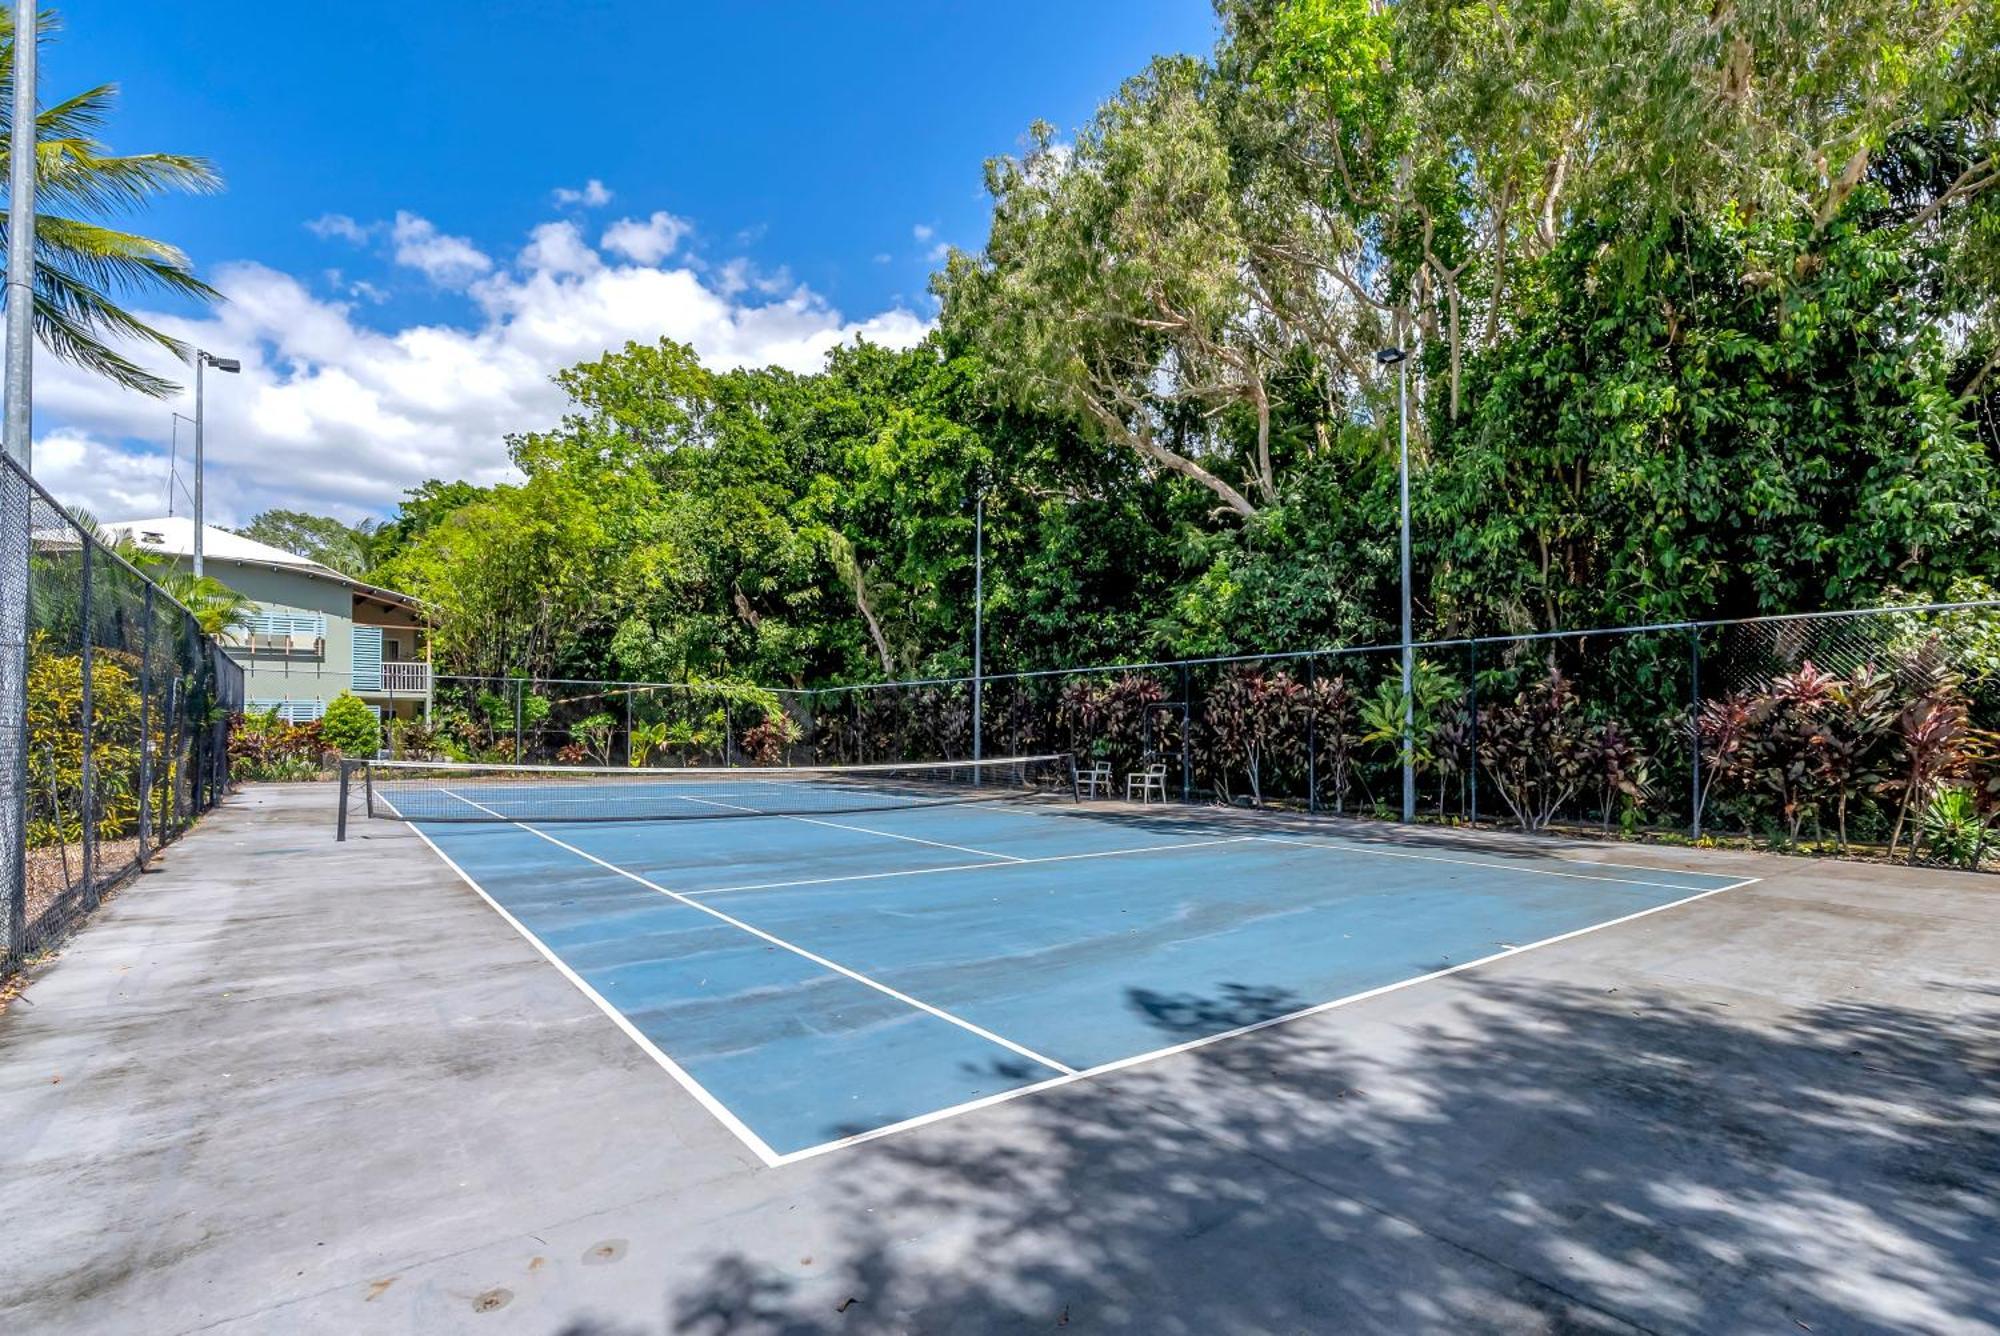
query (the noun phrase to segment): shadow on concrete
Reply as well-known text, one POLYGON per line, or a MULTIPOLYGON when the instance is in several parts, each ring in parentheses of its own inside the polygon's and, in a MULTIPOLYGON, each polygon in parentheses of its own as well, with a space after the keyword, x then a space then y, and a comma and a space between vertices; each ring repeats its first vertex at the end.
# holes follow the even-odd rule
MULTIPOLYGON (((1469 980, 1470 1011, 1421 1031, 1373 1032, 1367 1057, 1333 1025, 1283 1026, 843 1152, 831 1172, 845 1206, 841 1252, 809 1275, 738 1254, 715 1256, 699 1284, 664 1295, 666 1331, 689 1333, 1135 1329, 1166 1332, 1353 1330, 1975 1331, 2000 1324, 2000 1013, 1971 996, 1944 999, 1934 1014, 1839 1002, 1757 1020, 1643 991, 1533 988, 1469 980)), ((1214 997, 1133 995, 1130 1004, 1172 1039, 1263 1019, 1297 1005, 1281 991, 1243 984, 1214 997)), ((580 1324, 573 1336, 624 1334, 580 1324)))

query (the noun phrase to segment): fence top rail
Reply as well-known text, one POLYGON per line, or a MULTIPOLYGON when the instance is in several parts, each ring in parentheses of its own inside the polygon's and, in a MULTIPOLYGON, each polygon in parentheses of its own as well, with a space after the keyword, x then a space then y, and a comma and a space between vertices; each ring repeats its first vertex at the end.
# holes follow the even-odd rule
MULTIPOLYGON (((2000 612, 2000 598, 1707 619, 1658 622, 1410 642, 1413 652, 1625 635, 1691 632, 1727 627, 1907 614, 1933 614, 1980 610, 2000 612)), ((558 677, 482 676, 467 674, 437 674, 435 681, 522 685, 542 684, 604 687, 610 692, 671 691, 718 694, 758 691, 781 697, 803 697, 920 687, 967 685, 975 680, 972 676, 940 676, 812 687, 766 687, 750 683, 628 681, 558 677)), ((1348 657, 1401 651, 1402 641, 1389 641, 1366 644, 1164 660, 1126 662, 986 673, 976 679, 983 683, 1149 671, 1164 671, 1248 663, 1348 657)))
MULTIPOLYGON (((2000 599, 1987 599, 1682 621, 1649 623, 1443 639, 1411 642, 1410 649, 1417 651, 1654 633, 1689 632, 1741 625, 1761 625, 1813 620, 1838 620, 1868 616, 1984 610, 2000 612, 2000 599)), ((1369 644, 1177 659, 1037 669, 983 674, 982 682, 1164 670, 1247 663, 1345 657, 1401 651, 1402 641, 1388 641, 1369 644)), ((773 689, 775 694, 816 694, 969 683, 971 676, 906 679, 886 682, 835 685, 811 689, 773 689)))
POLYGON ((15 460, 0 453, 0 465, 27 485, 33 493, 61 516, 62 522, 76 533, 81 547, 87 547, 117 563, 147 586, 149 590, 192 621, 198 622, 196 615, 165 588, 108 544, 85 528, 70 511, 31 475, 23 471, 15 460))

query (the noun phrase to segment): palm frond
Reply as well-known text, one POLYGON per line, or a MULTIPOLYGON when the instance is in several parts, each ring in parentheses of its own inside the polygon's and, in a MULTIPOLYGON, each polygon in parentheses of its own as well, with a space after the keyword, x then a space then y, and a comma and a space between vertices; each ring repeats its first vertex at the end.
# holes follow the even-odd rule
MULTIPOLYGON (((190 259, 170 244, 89 222, 37 213, 37 264, 58 270, 103 289, 160 289, 187 297, 211 301, 220 295, 192 274, 190 259)), ((4 249, 8 216, 0 212, 0 249, 4 249)))
MULTIPOLYGON (((143 207, 152 196, 166 192, 211 193, 222 188, 219 175, 207 160, 187 155, 152 153, 125 155, 111 154, 101 145, 85 138, 42 136, 37 145, 37 208, 45 199, 52 210, 129 211, 143 207)), ((11 156, 0 149, 0 170, 11 156)))
MULTIPOLYGON (((34 323, 37 340, 56 356, 125 387, 155 398, 167 398, 180 391, 178 384, 157 375, 109 347, 90 326, 47 304, 37 297, 34 323)), ((167 342, 167 336, 159 335, 159 339, 167 342)))

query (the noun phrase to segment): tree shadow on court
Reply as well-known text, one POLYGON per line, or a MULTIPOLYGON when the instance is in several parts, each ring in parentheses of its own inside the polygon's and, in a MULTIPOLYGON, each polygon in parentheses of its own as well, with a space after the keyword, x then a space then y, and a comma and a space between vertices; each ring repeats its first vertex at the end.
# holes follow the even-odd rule
MULTIPOLYGON (((1766 999, 1701 1004, 1647 989, 1590 989, 1465 976, 1400 1023, 1347 1011, 1261 1031, 775 1171, 798 1176, 792 1200, 823 1217, 825 1249, 816 1265, 740 1250, 715 1256, 698 1282, 666 1293, 665 1330, 696 1333, 1111 1329, 1187 1332, 1342 1330, 1971 1330, 1999 1322, 2000 1012, 1973 991, 1942 984, 1934 1011, 1842 1002, 1780 1011, 1766 999)), ((1134 993, 1129 1002, 1171 1042, 1263 1020, 1297 1005, 1281 991, 1244 983, 1207 997, 1134 993)))

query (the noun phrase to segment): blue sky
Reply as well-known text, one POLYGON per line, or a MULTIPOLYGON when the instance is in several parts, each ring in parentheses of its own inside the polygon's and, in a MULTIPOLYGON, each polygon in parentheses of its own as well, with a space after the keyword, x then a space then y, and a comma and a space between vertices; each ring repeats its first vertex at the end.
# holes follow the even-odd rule
MULTIPOLYGON (((45 99, 110 80, 123 92, 106 140, 118 151, 165 149, 209 156, 228 181, 222 196, 163 201, 134 224, 184 248, 232 300, 211 313, 150 303, 180 333, 246 361, 244 377, 217 382, 209 398, 213 518, 236 522, 268 504, 360 515, 390 507, 402 489, 428 476, 504 476, 503 432, 541 426, 561 409, 545 382, 555 369, 631 337, 684 337, 714 363, 814 364, 828 342, 860 333, 894 343, 917 337, 934 312, 925 283, 941 244, 977 247, 985 236, 982 160, 1017 149, 1034 118, 1071 130, 1155 53, 1210 49, 1215 21, 1206 0, 1015 1, 1004 6, 930 3, 664 5, 631 3, 211 4, 196 8, 81 0, 60 7, 65 31, 44 56, 45 99)), ((105 517, 159 513, 165 501, 165 447, 174 408, 93 385, 43 358, 38 365, 38 474, 105 517)))

